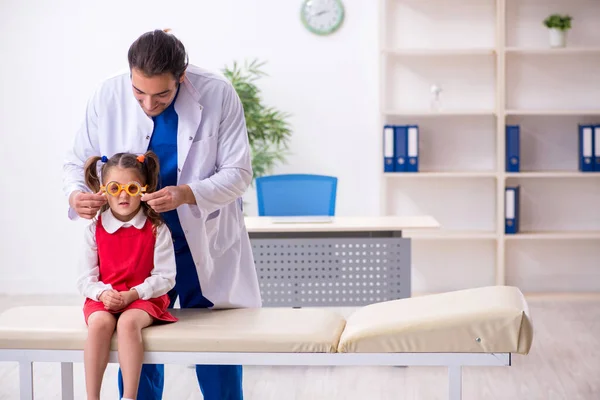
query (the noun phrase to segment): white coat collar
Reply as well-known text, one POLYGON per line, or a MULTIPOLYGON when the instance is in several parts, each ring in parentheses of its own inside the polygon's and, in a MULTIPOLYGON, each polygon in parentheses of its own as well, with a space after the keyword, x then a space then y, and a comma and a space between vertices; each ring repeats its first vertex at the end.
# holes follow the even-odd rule
POLYGON ((126 222, 120 221, 115 217, 110 209, 108 209, 101 214, 101 222, 104 229, 110 234, 116 232, 119 228, 133 226, 138 229, 142 229, 143 228, 147 218, 142 207, 140 209, 136 215, 130 220, 126 222))
POLYGON ((191 98, 194 102, 199 103, 201 95, 198 91, 194 86, 186 75, 182 84, 181 83, 180 92, 183 89, 187 91, 191 98))
MULTIPOLYGON (((177 154, 179 170, 183 167, 191 146, 195 138, 202 119, 203 106, 199 104, 200 94, 186 76, 183 83, 180 88, 175 104, 175 110, 179 118, 178 122, 177 145, 178 150, 177 154)), ((179 182, 179 173, 177 177, 177 182, 179 182)))

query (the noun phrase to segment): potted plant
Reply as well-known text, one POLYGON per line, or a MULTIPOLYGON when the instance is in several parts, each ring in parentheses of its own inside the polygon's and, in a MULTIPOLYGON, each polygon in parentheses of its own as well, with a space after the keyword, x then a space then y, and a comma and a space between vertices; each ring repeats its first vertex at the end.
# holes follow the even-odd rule
POLYGON ((554 48, 561 47, 565 47, 566 43, 566 36, 567 32, 571 27, 572 17, 568 15, 552 14, 547 17, 544 21, 544 25, 549 28, 549 32, 550 46, 554 48))
POLYGON ((254 60, 249 63, 245 62, 244 66, 240 66, 235 61, 231 67, 227 66, 222 71, 226 78, 230 80, 238 95, 243 106, 251 151, 254 178, 260 177, 270 173, 275 165, 280 162, 284 162, 292 132, 287 119, 289 115, 264 104, 261 96, 261 92, 256 83, 258 79, 267 75, 260 69, 265 63, 254 60))

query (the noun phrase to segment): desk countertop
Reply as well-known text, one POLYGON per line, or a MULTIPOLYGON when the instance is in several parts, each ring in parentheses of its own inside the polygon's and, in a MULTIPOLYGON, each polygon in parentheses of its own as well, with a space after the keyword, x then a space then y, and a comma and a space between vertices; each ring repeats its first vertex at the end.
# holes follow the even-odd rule
POLYGON ((253 233, 302 232, 329 232, 352 231, 401 231, 407 229, 440 229, 440 224, 432 216, 390 216, 368 217, 359 217, 339 216, 331 217, 331 222, 288 222, 286 223, 274 222, 272 217, 246 217, 245 221, 248 232, 253 233))

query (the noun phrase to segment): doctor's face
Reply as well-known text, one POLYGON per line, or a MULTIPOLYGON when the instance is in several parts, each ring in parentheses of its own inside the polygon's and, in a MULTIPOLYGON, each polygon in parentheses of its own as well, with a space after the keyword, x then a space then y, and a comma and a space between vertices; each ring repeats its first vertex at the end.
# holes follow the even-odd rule
POLYGON ((133 93, 143 110, 148 116, 153 117, 162 113, 172 102, 176 94, 179 83, 183 82, 184 74, 178 83, 171 74, 167 73, 150 77, 146 76, 139 70, 135 68, 131 70, 132 89, 133 93))

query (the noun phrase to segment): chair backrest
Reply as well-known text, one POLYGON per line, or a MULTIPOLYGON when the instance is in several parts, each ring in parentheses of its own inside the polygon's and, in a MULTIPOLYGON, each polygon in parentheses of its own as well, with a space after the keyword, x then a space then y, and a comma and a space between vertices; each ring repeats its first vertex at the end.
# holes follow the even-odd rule
POLYGON ((335 216, 337 177, 306 174, 284 174, 267 176, 256 178, 256 188, 258 204, 258 216, 335 216))

